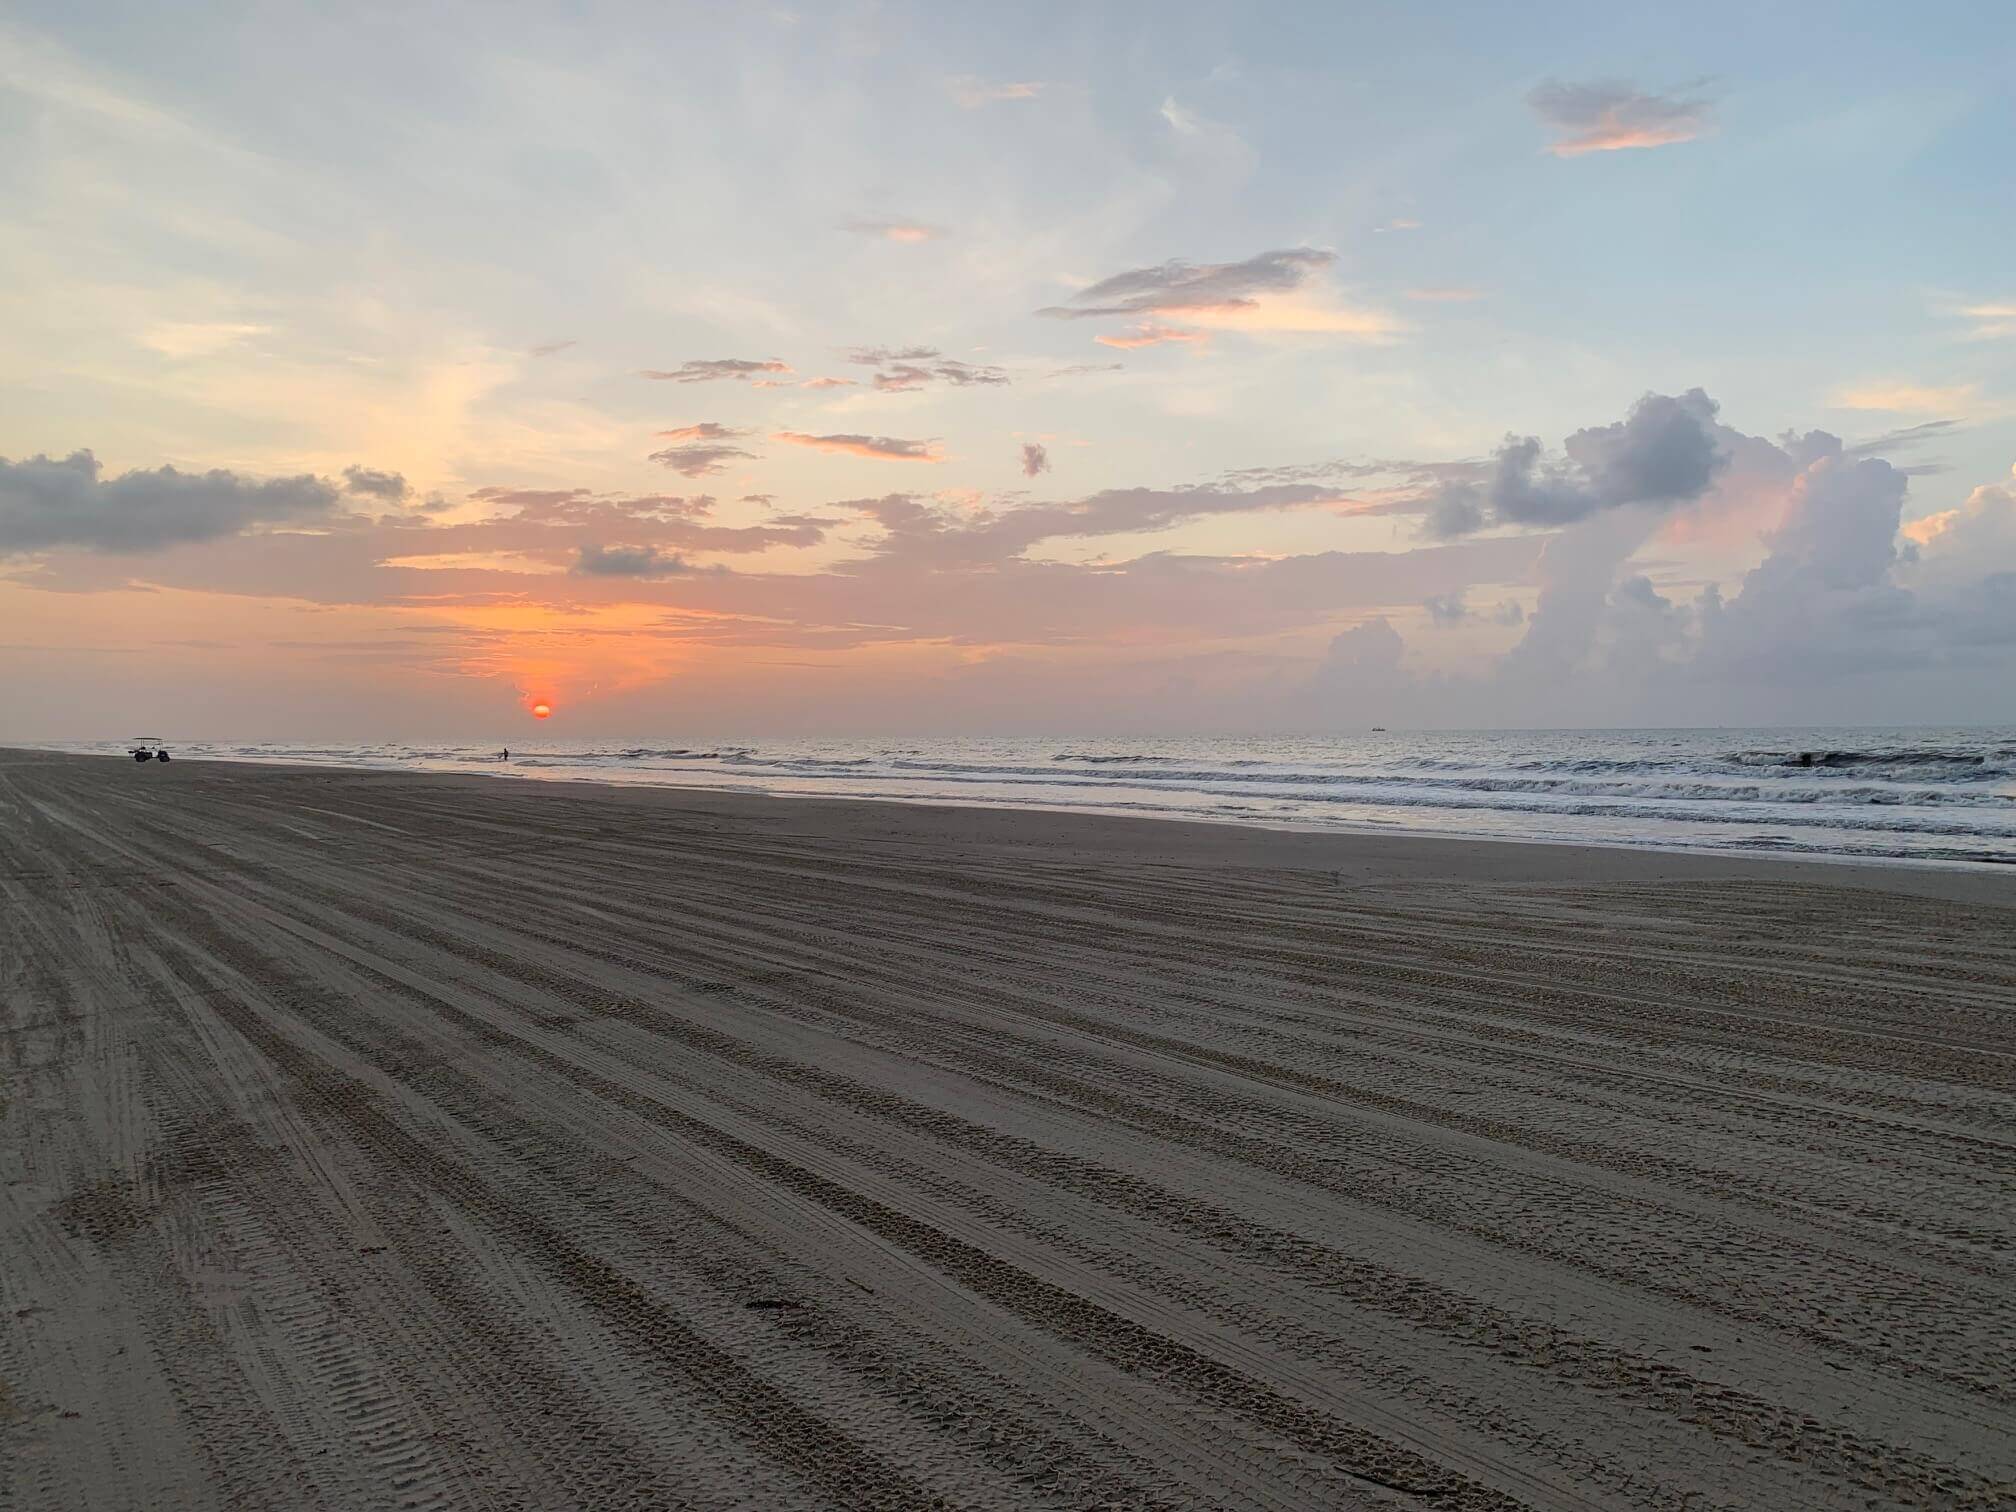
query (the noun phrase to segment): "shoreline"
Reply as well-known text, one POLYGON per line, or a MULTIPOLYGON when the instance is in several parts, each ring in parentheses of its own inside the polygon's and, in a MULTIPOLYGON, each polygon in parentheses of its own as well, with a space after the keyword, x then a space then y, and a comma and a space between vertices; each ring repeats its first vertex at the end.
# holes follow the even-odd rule
MULTIPOLYGON (((1521 837, 1480 837, 1409 829, 1324 827, 949 800, 739 791, 673 783, 609 782, 587 778, 530 776, 505 770, 456 772, 248 758, 175 758, 169 770, 262 770, 361 780, 524 784, 527 788, 609 794, 616 802, 669 803, 754 815, 769 806, 807 805, 853 812, 857 830, 872 829, 878 812, 902 813, 919 830, 930 831, 925 815, 994 815, 975 823, 1043 838, 1025 843, 1086 845, 1117 850, 1251 858, 1241 863, 1413 875, 1468 873, 1481 860, 1487 878, 1510 879, 1529 872, 1535 881, 1577 875, 1609 880, 1627 873, 1642 880, 1755 881, 1772 874, 1789 883, 1835 879, 1848 886, 2016 907, 2016 868, 1995 863, 1836 855, 1796 855, 1521 837), (1596 857, 1634 858, 1606 867, 1596 857), (1906 883, 1903 878, 1948 880, 1906 883)), ((134 765, 126 757, 0 745, 0 759, 22 756, 134 765)))

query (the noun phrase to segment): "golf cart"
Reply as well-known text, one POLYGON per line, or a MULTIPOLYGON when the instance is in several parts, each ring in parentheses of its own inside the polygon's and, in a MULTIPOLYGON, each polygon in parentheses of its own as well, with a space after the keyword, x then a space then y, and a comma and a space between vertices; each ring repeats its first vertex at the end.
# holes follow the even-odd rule
POLYGON ((143 763, 153 759, 164 763, 170 761, 170 755, 164 744, 155 737, 134 737, 129 743, 129 753, 134 761, 143 763))

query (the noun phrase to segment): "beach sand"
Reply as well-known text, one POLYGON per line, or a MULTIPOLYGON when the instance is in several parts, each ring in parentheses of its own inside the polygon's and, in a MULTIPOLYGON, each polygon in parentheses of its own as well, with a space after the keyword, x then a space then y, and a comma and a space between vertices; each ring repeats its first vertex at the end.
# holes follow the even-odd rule
POLYGON ((1401 838, 1287 834, 1156 822, 407 775, 0 752, 0 1504, 10 1508, 1630 1508, 2007 1507, 2016 1491, 2016 879, 1995 875, 1401 838))

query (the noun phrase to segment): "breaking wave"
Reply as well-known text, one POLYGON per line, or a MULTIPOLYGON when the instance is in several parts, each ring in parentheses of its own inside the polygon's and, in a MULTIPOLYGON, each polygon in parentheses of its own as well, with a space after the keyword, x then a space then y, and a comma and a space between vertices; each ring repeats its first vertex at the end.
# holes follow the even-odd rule
POLYGON ((1368 734, 1336 737, 1100 740, 982 739, 671 741, 594 744, 537 743, 501 758, 502 745, 170 742, 178 756, 290 761, 367 768, 442 770, 754 792, 1136 814, 1317 829, 1408 830, 1469 836, 1971 864, 2016 864, 2016 730, 1763 730, 1368 734))

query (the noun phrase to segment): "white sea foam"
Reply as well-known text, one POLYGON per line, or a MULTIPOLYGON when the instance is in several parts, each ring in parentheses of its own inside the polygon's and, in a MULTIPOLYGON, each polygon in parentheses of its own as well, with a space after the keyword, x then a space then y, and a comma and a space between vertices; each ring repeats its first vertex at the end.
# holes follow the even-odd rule
MULTIPOLYGON (((2016 730, 1835 729, 1410 733, 1298 738, 1143 739, 633 740, 606 743, 550 741, 515 747, 507 764, 493 744, 314 744, 191 741, 176 745, 177 755, 498 774, 842 797, 1084 810, 1326 829, 1369 828, 1678 848, 1729 849, 1968 864, 2016 864, 2016 730)), ((124 749, 111 741, 72 749, 124 749)))

